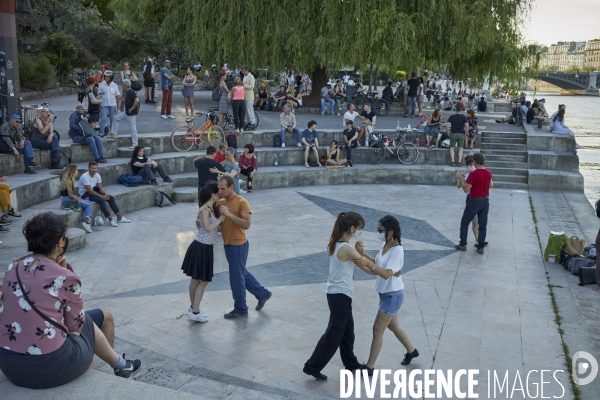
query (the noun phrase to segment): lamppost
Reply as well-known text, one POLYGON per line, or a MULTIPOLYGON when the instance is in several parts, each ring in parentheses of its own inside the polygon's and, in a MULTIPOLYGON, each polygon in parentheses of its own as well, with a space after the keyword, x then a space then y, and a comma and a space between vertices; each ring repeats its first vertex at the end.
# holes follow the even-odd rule
POLYGON ((0 125, 8 120, 9 115, 15 114, 20 114, 20 86, 18 66, 17 38, 16 33, 15 4, 13 0, 2 0, 0 3, 0 125))

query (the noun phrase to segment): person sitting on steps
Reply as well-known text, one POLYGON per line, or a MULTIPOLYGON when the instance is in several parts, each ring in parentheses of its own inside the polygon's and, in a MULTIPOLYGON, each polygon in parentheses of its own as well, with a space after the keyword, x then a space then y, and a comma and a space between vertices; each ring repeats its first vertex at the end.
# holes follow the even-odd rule
POLYGON ((18 126, 22 123, 22 119, 19 115, 15 114, 11 116, 10 120, 0 126, 0 153, 13 154, 18 161, 22 153, 24 156, 24 173, 31 174, 36 174, 36 172, 29 167, 39 165, 33 161, 33 149, 30 142, 25 140, 18 126))
POLYGON ((314 153, 318 165, 320 166, 319 162, 318 147, 318 134, 316 130, 317 125, 316 121, 312 120, 307 123, 308 129, 303 131, 301 139, 302 143, 305 147, 304 158, 305 163, 305 167, 309 168, 308 159, 309 150, 312 149, 314 153))
POLYGON ((55 119, 55 116, 51 116, 49 109, 44 107, 40 111, 40 118, 35 119, 31 128, 31 144, 33 148, 44 150, 51 150, 51 169, 61 169, 58 165, 59 159, 59 137, 54 132, 52 123, 55 119))
POLYGON ((12 221, 7 216, 17 217, 21 217, 21 214, 16 211, 10 202, 10 187, 6 182, 8 181, 8 177, 2 175, 0 178, 0 232, 8 232, 9 230, 8 225, 12 224, 12 221))
POLYGON ((69 118, 69 128, 68 134, 74 143, 85 145, 89 146, 96 163, 107 163, 103 156, 104 152, 101 138, 98 136, 85 136, 79 124, 83 120, 87 122, 87 118, 83 116, 85 112, 85 107, 81 104, 77 104, 75 113, 74 111, 69 118))
POLYGON ((67 202, 71 200, 77 201, 77 206, 83 210, 84 216, 82 223, 84 230, 89 233, 93 232, 91 228, 92 218, 92 204, 78 196, 74 192, 74 184, 78 174, 78 169, 76 165, 72 164, 65 167, 61 181, 60 191, 61 199, 61 207, 64 209, 68 209, 67 202))
POLYGON ((169 183, 173 182, 158 162, 148 159, 145 155, 145 149, 141 146, 136 146, 133 151, 130 163, 132 168, 133 175, 138 175, 142 177, 144 181, 149 182, 157 187, 158 184, 155 175, 158 172, 164 183, 169 183))
POLYGON ((343 158, 340 158, 340 150, 337 145, 338 145, 338 141, 334 140, 331 143, 329 148, 327 149, 326 164, 327 167, 342 167, 346 166, 347 160, 343 158))
POLYGON ((101 177, 98 172, 98 162, 90 161, 88 165, 88 172, 86 172, 80 177, 79 184, 79 194, 81 198, 88 198, 90 202, 97 202, 104 216, 110 221, 110 225, 117 228, 117 222, 122 223, 129 223, 130 221, 121 214, 114 198, 114 197, 106 193, 103 187, 101 177), (116 221, 110 214, 106 205, 107 200, 117 219, 116 221))
POLYGON ((281 138, 281 147, 285 147, 285 138, 287 132, 294 132, 296 135, 297 146, 302 147, 299 128, 297 128, 295 115, 291 113, 291 109, 289 104, 284 105, 283 111, 280 115, 280 124, 281 128, 280 132, 281 138))

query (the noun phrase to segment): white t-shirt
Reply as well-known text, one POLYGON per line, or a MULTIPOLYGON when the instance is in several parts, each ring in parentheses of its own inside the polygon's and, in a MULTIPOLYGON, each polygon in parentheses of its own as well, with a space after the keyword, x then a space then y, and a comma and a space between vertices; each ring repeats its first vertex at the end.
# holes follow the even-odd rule
POLYGON ((90 172, 84 172, 86 173, 82 174, 79 180, 79 185, 78 187, 79 195, 81 198, 85 192, 86 194, 86 185, 89 185, 93 189, 97 184, 102 182, 101 177, 99 173, 96 173, 92 178, 89 173, 90 172))
POLYGON ((117 106, 116 97, 120 95, 119 87, 112 81, 108 86, 105 81, 104 81, 99 84, 98 92, 103 95, 103 101, 102 106, 117 106))
MULTIPOLYGON (((403 247, 399 245, 393 247, 383 256, 382 252, 385 242, 375 259, 375 264, 384 269, 390 269, 395 273, 404 267, 404 254, 403 247)), ((404 289, 403 282, 401 276, 396 277, 392 275, 391 277, 386 280, 376 275, 375 286, 376 291, 380 293, 385 293, 398 291, 404 289)))
POLYGON ((348 83, 350 76, 349 78, 349 74, 348 76, 347 74, 343 76, 343 83, 346 84, 348 83))
POLYGON ((350 120, 354 123, 355 118, 359 117, 359 113, 355 111, 352 113, 351 114, 348 110, 344 115, 343 118, 342 123, 343 121, 343 127, 346 128, 346 120, 350 120))

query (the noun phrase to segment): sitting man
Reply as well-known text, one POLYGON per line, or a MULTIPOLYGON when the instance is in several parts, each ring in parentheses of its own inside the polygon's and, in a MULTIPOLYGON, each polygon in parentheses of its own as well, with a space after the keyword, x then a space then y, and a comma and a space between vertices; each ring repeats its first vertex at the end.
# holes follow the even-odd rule
POLYGON ((394 94, 393 91, 392 86, 392 82, 390 81, 388 81, 387 86, 383 89, 382 94, 382 98, 390 103, 393 101, 394 94))
POLYGON ((18 161, 20 158, 20 154, 24 154, 24 172, 28 174, 35 174, 36 172, 29 167, 38 165, 33 160, 33 149, 30 142, 25 140, 18 126, 22 123, 21 117, 16 114, 11 117, 11 119, 0 126, 0 153, 13 154, 18 161))
POLYGON ((296 136, 297 146, 302 148, 300 133, 296 123, 295 115, 291 113, 290 106, 286 104, 284 107, 284 111, 280 114, 280 119, 281 131, 280 131, 282 147, 285 147, 285 138, 287 132, 295 132, 296 136))
POLYGON ((51 150, 51 169, 61 169, 57 166, 59 159, 59 137, 54 134, 53 125, 53 121, 56 119, 54 115, 51 116, 48 108, 42 108, 40 112, 40 118, 34 119, 31 131, 31 141, 32 147, 42 150, 51 150))
POLYGON ((357 127, 354 123, 355 118, 360 118, 360 114, 359 113, 355 111, 355 107, 353 103, 349 103, 347 107, 348 107, 348 111, 344 114, 343 119, 343 126, 345 129, 347 125, 347 121, 350 121, 358 133, 357 142, 359 142, 363 135, 364 135, 365 131, 364 127, 357 127))
POLYGON ((317 133, 316 129, 317 123, 313 119, 307 123, 308 129, 304 130, 302 134, 302 143, 305 147, 304 157, 305 163, 305 167, 309 168, 308 159, 309 150, 312 148, 316 160, 319 165, 318 144, 317 133))
POLYGON ((273 111, 279 111, 286 101, 287 93, 284 86, 280 86, 280 90, 273 95, 273 99, 276 101, 276 105, 273 111))
POLYGON ((90 161, 88 165, 88 172, 83 173, 79 180, 79 194, 81 198, 98 203, 101 210, 105 217, 110 221, 110 225, 117 228, 117 222, 122 223, 129 223, 130 221, 121 214, 113 196, 107 194, 103 188, 100 174, 98 172, 98 163, 94 161, 90 161), (106 203, 108 201, 112 211, 116 214, 117 220, 114 219, 109 212, 106 203))
POLYGON ((86 108, 81 104, 77 104, 75 113, 74 111, 69 118, 69 128, 68 134, 75 143, 84 145, 88 145, 97 164, 98 163, 107 163, 103 156, 103 148, 101 138, 98 136, 85 136, 82 129, 79 124, 83 120, 87 122, 87 118, 83 117, 86 108))
POLYGON ((526 116, 526 120, 528 124, 537 125, 538 129, 542 129, 542 127, 544 119, 545 118, 541 117, 541 112, 536 102, 527 112, 526 116))
POLYGON ((321 89, 320 98, 321 96, 321 115, 325 115, 325 104, 328 103, 330 104, 330 115, 333 115, 335 111, 335 103, 334 99, 329 96, 333 93, 332 92, 331 83, 327 83, 327 85, 321 89))
POLYGON ((144 181, 146 181, 156 186, 158 185, 155 175, 157 171, 165 183, 169 183, 173 182, 158 162, 148 159, 145 155, 145 149, 141 146, 136 146, 133 151, 132 158, 130 163, 132 167, 132 171, 134 175, 138 175, 142 177, 144 181))
POLYGON ((371 110, 371 106, 369 103, 365 103, 363 107, 363 111, 359 117, 362 121, 364 129, 365 135, 365 146, 369 147, 369 139, 373 131, 374 127, 376 123, 376 114, 371 110))

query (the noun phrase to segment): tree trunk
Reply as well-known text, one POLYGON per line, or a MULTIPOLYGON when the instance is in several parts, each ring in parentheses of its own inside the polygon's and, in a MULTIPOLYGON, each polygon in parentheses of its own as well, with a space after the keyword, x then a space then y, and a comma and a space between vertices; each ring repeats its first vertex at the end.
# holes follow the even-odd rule
POLYGON ((377 91, 378 83, 378 65, 375 70, 375 81, 373 91, 375 92, 377 91))
POLYGON ((303 98, 303 106, 310 107, 321 107, 320 98, 320 94, 321 88, 325 87, 327 83, 328 79, 327 73, 325 68, 318 66, 313 70, 312 75, 312 88, 311 93, 307 96, 303 98))
POLYGON ((369 82, 368 91, 371 92, 372 90, 373 72, 372 64, 370 64, 369 69, 369 82))

